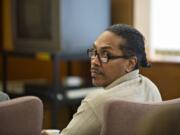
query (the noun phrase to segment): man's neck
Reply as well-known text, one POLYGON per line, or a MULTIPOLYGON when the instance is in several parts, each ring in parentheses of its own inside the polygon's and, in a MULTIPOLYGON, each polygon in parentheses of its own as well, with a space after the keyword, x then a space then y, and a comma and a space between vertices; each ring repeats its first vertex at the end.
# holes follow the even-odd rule
POLYGON ((121 83, 126 81, 131 80, 138 77, 139 75, 139 70, 137 69, 138 70, 134 70, 128 73, 127 73, 124 75, 118 78, 104 88, 107 90, 121 83))

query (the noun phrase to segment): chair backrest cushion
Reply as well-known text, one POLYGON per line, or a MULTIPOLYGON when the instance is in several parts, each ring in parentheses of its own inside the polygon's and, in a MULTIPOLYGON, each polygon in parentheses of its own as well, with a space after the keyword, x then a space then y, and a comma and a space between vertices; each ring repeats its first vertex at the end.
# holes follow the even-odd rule
POLYGON ((27 97, 22 97, 13 99, 8 101, 4 101, 0 102, 0 135, 40 135, 41 129, 42 129, 43 113, 43 105, 40 99, 36 97, 32 96, 25 96, 27 97))
POLYGON ((180 105, 178 104, 174 104, 168 107, 165 107, 157 109, 157 110, 152 113, 152 112, 147 113, 145 117, 142 120, 139 125, 138 130, 138 135, 180 135, 180 105))
POLYGON ((101 134, 102 135, 137 135, 137 131, 139 122, 144 118, 145 114, 156 111, 159 108, 166 107, 170 106, 174 104, 180 104, 180 99, 165 101, 157 103, 138 103, 134 102, 124 101, 118 99, 114 99, 112 100, 107 102, 105 106, 104 122, 102 127, 101 134))

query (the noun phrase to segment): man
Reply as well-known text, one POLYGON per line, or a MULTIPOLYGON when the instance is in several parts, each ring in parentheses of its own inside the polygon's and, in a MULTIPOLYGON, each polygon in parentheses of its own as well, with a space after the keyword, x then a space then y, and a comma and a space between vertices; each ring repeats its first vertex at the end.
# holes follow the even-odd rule
POLYGON ((92 81, 93 85, 105 87, 103 88, 105 89, 92 93, 85 98, 78 109, 76 114, 74 114, 73 118, 66 128, 62 130, 61 135, 99 135, 103 121, 103 115, 104 105, 107 100, 114 98, 118 98, 124 100, 139 102, 149 102, 161 101, 161 97, 157 88, 149 79, 139 74, 139 67, 148 67, 150 66, 146 58, 144 43, 144 38, 142 34, 138 31, 132 27, 124 24, 117 24, 111 26, 104 31, 96 40, 93 45, 91 49, 88 49, 88 54, 91 59, 91 71, 92 81))

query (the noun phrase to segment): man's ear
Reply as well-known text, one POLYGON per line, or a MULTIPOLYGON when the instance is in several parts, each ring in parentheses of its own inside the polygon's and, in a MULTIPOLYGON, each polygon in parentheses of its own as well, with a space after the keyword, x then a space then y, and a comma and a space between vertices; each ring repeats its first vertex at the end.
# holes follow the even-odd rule
POLYGON ((126 71, 128 73, 132 71, 135 67, 137 63, 137 58, 138 57, 135 56, 131 57, 129 60, 128 58, 129 61, 126 71))

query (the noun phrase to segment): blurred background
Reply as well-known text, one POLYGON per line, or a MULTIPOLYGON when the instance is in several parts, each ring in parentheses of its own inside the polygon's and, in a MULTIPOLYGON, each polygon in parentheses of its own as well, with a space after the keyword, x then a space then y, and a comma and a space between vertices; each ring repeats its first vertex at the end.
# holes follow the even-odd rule
POLYGON ((124 23, 132 25, 138 29, 145 35, 147 52, 149 59, 152 63, 152 69, 142 69, 141 73, 149 78, 159 87, 163 100, 171 99, 180 97, 180 46, 180 38, 178 37, 180 29, 180 20, 178 16, 179 10, 178 6, 180 2, 177 0, 92 0, 0 0, 0 86, 0 90, 8 93, 13 98, 26 95, 34 95, 39 97, 43 100, 44 106, 44 123, 43 128, 64 128, 69 122, 84 96, 90 91, 95 90, 92 88, 89 68, 90 64, 86 54, 86 49, 89 48, 98 35, 107 27, 112 24, 120 23, 124 23))

